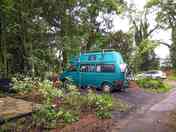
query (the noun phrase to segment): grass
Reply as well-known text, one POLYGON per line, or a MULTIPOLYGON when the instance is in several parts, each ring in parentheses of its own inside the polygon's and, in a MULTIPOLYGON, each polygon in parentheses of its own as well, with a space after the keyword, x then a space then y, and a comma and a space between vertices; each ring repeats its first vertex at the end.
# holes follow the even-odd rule
POLYGON ((169 84, 161 80, 157 79, 152 79, 146 78, 148 79, 142 79, 137 81, 137 83, 138 83, 140 87, 144 89, 144 91, 151 93, 165 93, 169 91, 170 91, 171 87, 169 84))
POLYGON ((176 81, 176 75, 174 74, 173 74, 169 76, 168 77, 169 80, 173 80, 176 81))
POLYGON ((169 91, 170 91, 171 87, 169 85, 165 84, 167 86, 165 88, 161 88, 153 89, 155 88, 147 89, 143 89, 147 92, 152 93, 157 93, 155 94, 161 93, 165 93, 169 91))

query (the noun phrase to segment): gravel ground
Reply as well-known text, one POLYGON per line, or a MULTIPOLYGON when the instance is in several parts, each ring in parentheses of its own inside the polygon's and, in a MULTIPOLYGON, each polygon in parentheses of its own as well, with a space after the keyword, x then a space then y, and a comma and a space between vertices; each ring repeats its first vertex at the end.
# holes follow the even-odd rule
POLYGON ((131 106, 131 110, 127 113, 124 113, 124 116, 118 116, 119 114, 115 112, 113 112, 113 127, 112 132, 170 132, 169 129, 166 124, 165 119, 168 118, 169 113, 176 108, 176 102, 174 101, 176 98, 176 83, 172 82, 173 89, 168 93, 162 94, 153 94, 144 92, 142 89, 136 88, 130 88, 128 91, 119 93, 113 93, 113 96, 121 99, 125 101, 131 106))

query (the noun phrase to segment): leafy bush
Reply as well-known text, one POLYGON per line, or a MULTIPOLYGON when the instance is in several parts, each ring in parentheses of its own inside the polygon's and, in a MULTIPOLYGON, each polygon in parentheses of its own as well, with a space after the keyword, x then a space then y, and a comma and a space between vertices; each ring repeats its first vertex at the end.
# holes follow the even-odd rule
POLYGON ((167 84, 162 81, 163 80, 157 79, 153 79, 145 78, 147 79, 142 79, 137 81, 137 82, 139 85, 139 86, 143 88, 147 91, 156 93, 160 93, 169 91, 171 87, 167 84))
POLYGON ((72 111, 67 111, 61 108, 58 113, 59 114, 57 114, 59 118, 63 120, 64 123, 71 123, 79 120, 79 115, 75 113, 72 111))
POLYGON ((97 106, 96 111, 96 115, 100 118, 102 119, 107 118, 111 118, 111 112, 113 107, 113 103, 112 98, 110 95, 106 94, 101 94, 103 95, 97 95, 96 104, 97 106))
POLYGON ((51 81, 47 80, 43 80, 45 81, 39 83, 39 93, 40 91, 43 96, 44 96, 45 100, 44 99, 45 102, 44 103, 52 105, 55 98, 59 97, 60 98, 64 96, 64 95, 61 89, 54 88, 51 81))
POLYGON ((41 106, 40 110, 33 114, 34 121, 34 125, 35 124, 38 126, 42 126, 47 128, 49 127, 53 127, 57 124, 56 123, 58 116, 57 111, 55 111, 51 105, 42 105, 42 108, 41 106))
POLYGON ((44 96, 45 101, 44 104, 39 111, 34 114, 34 118, 36 123, 40 125, 43 124, 48 127, 51 127, 58 122, 67 123, 71 123, 79 120, 80 114, 84 112, 89 113, 94 113, 98 116, 97 117, 102 119, 111 117, 112 105, 112 98, 110 95, 106 94, 99 95, 95 93, 92 92, 87 94, 82 95, 77 88, 73 85, 69 85, 65 94, 62 89, 57 89, 52 87, 52 83, 48 81, 44 81, 40 83, 40 90, 39 90, 44 96), (58 96, 61 102, 59 106, 60 107, 54 107, 53 104, 53 100, 58 96))
POLYGON ((62 107, 66 107, 71 110, 79 114, 82 112, 87 112, 87 113, 91 112, 96 113, 97 117, 104 119, 105 118, 109 118, 111 117, 111 113, 113 104, 112 97, 110 95, 106 94, 98 95, 95 93, 89 93, 85 95, 80 95, 80 93, 78 92, 72 93, 72 92, 67 95, 66 95, 64 99, 64 104, 66 104, 62 107))
POLYGON ((33 115, 34 123, 38 126, 43 126, 48 128, 52 128, 56 126, 56 123, 60 122, 65 123, 71 123, 79 120, 80 115, 83 113, 94 113, 98 116, 97 117, 102 119, 111 117, 112 103, 112 98, 110 95, 106 94, 99 95, 93 92, 81 94, 77 88, 77 87, 71 84, 67 85, 66 89, 62 88, 58 89, 54 87, 52 82, 48 80, 41 81, 39 80, 35 80, 31 78, 22 76, 14 78, 13 79, 13 89, 18 92, 21 93, 29 93, 35 89, 37 89, 33 91, 40 93, 38 94, 42 95, 42 100, 43 98, 42 104, 38 110, 33 115))
POLYGON ((54 109, 51 105, 43 105, 40 110, 36 112, 33 116, 35 122, 34 123, 38 125, 36 126, 41 126, 47 128, 53 128, 57 126, 56 124, 59 122, 66 123, 71 123, 79 120, 79 116, 76 114, 62 108, 58 109, 54 109))
MULTIPOLYGON (((72 101, 73 98, 69 98, 71 97, 70 95, 68 99, 68 95, 70 94, 64 96, 64 93, 62 89, 58 89, 54 87, 53 88, 52 82, 51 82, 47 80, 44 81, 39 83, 39 91, 44 97, 43 105, 41 107, 33 116, 36 123, 36 124, 47 127, 53 127, 55 126, 57 122, 69 123, 77 121, 79 118, 78 114, 73 110, 71 109, 76 108, 71 106, 77 106, 76 102, 72 101), (66 102, 66 100, 70 102, 69 103, 67 102, 64 106, 64 102, 66 102), (58 106, 56 105, 57 103, 58 105, 58 106), (68 107, 63 107, 66 106, 68 107)), ((76 97, 78 92, 75 91, 77 90, 71 90, 73 91, 69 93, 73 95, 76 97)), ((70 87, 70 91, 71 89, 73 87, 70 87)))
POLYGON ((22 93, 27 93, 31 91, 34 86, 34 80, 31 78, 27 77, 19 80, 20 79, 13 77, 15 78, 12 78, 13 85, 13 89, 17 92, 22 93))

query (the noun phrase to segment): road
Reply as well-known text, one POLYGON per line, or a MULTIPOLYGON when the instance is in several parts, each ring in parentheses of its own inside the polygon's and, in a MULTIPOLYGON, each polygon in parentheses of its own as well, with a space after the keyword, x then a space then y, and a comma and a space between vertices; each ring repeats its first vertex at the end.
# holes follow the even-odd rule
POLYGON ((121 119, 116 118, 116 114, 114 111, 113 115, 113 119, 114 123, 112 132, 172 132, 170 128, 168 127, 167 123, 170 112, 171 112, 176 109, 176 100, 175 102, 176 96, 176 83, 171 83, 173 84, 173 88, 169 93, 161 94, 152 94, 146 93, 143 91, 139 89, 131 89, 126 93, 122 93, 118 95, 114 93, 114 96, 116 96, 122 99, 127 101, 130 104, 134 106, 135 110, 131 112, 125 117, 121 119))

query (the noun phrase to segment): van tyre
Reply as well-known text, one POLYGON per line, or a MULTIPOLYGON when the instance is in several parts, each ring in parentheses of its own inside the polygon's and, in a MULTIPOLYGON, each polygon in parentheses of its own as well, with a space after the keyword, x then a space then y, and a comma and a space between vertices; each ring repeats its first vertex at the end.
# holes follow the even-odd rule
POLYGON ((108 93, 112 92, 112 85, 109 83, 104 83, 102 86, 102 91, 106 93, 108 93))

